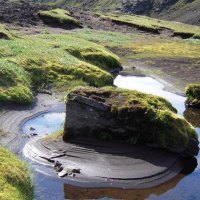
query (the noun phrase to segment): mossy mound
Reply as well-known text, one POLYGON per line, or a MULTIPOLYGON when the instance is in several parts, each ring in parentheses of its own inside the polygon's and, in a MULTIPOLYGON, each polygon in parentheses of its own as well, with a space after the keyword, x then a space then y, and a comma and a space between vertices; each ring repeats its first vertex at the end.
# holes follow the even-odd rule
POLYGON ((186 102, 187 106, 191 107, 195 107, 200 108, 200 84, 190 84, 186 87, 185 92, 187 97, 187 101, 186 102))
POLYGON ((20 67, 15 64, 3 59, 0 59, 0 78, 1 76, 0 83, 0 101, 11 101, 16 103, 27 104, 32 102, 33 98, 33 97, 30 84, 31 84, 31 80, 29 79, 28 75, 23 68, 20 67))
POLYGON ((65 127, 65 132, 64 139, 71 135, 82 135, 93 136, 111 140, 118 140, 134 144, 144 144, 163 148, 175 152, 188 155, 196 155, 198 151, 198 136, 191 124, 187 122, 184 118, 176 114, 176 109, 166 100, 160 97, 150 95, 135 91, 124 90, 111 87, 107 87, 99 89, 85 87, 87 88, 79 88, 72 90, 67 99, 67 115, 65 127), (195 142, 193 147, 195 150, 191 154, 191 143, 195 142), (76 121, 78 126, 72 124, 76 121), (72 108, 76 110, 72 112, 72 108), (89 108, 93 108, 91 112, 89 108), (80 114, 84 111, 84 115, 80 114), (79 116, 74 113, 77 112, 79 116), (84 117, 82 120, 80 116, 84 117))
POLYGON ((114 14, 110 13, 112 14, 102 15, 98 15, 103 19, 107 19, 111 20, 115 23, 119 24, 120 25, 126 25, 131 26, 143 31, 148 32, 155 33, 157 34, 164 30, 167 30, 172 32, 172 36, 179 36, 185 39, 188 38, 199 38, 200 36, 200 28, 197 26, 190 25, 178 22, 175 22, 157 19, 144 16, 133 15, 119 14, 114 14))
POLYGON ((5 200, 9 200, 13 199, 18 200, 32 200, 33 198, 33 188, 32 183, 29 172, 26 165, 21 161, 14 155, 7 150, 3 149, 5 148, 0 147, 0 199, 5 200))
POLYGON ((13 38, 14 36, 12 32, 11 32, 7 26, 3 25, 0 24, 0 39, 4 39, 8 40, 13 38))
POLYGON ((90 63, 99 67, 106 70, 114 68, 116 68, 116 66, 120 66, 119 60, 118 57, 111 52, 104 48, 87 47, 86 45, 86 47, 82 47, 74 49, 75 48, 70 48, 66 49, 70 54, 80 59, 90 63))
POLYGON ((113 84, 113 76, 108 72, 110 68, 119 68, 120 64, 117 56, 102 46, 86 40, 74 37, 70 34, 61 34, 57 35, 53 34, 39 34, 34 36, 26 36, 19 38, 15 38, 12 40, 0 40, 0 73, 1 77, 0 84, 0 101, 6 101, 24 104, 32 103, 33 97, 32 91, 40 92, 51 89, 61 92, 66 91, 74 87, 74 86, 85 85, 100 87, 113 84), (74 55, 74 54, 70 52, 75 52, 81 56, 74 55), (97 61, 92 61, 93 57, 97 61))
POLYGON ((55 9, 47 11, 40 11, 38 12, 38 16, 47 24, 55 27, 59 27, 69 29, 78 27, 80 28, 81 26, 79 22, 74 18, 72 17, 68 11, 61 9, 57 8, 59 9, 55 9))

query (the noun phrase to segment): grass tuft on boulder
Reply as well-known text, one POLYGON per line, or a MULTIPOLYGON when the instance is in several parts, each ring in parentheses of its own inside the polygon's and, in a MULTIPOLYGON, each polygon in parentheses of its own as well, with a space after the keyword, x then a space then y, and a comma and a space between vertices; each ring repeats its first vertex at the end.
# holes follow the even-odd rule
POLYGON ((175 108, 168 101, 163 98, 135 91, 120 89, 112 87, 105 87, 100 89, 88 87, 83 87, 81 88, 76 88, 69 93, 67 97, 67 102, 65 130, 64 139, 66 140, 70 135, 73 136, 79 135, 84 136, 102 138, 100 139, 118 140, 132 144, 143 144, 163 148, 173 152, 189 155, 196 155, 198 152, 198 137, 193 126, 182 117, 177 114, 175 108))
POLYGON ((200 108, 200 84, 190 84, 186 87, 185 91, 187 98, 186 104, 191 107, 196 107, 200 108))
POLYGON ((5 200, 12 200, 10 199, 17 200, 32 200, 33 198, 33 188, 32 181, 30 177, 29 171, 25 163, 21 161, 13 154, 7 150, 1 147, 0 148, 0 199, 5 200))
POLYGON ((67 11, 62 9, 56 8, 58 9, 55 9, 47 11, 40 11, 38 12, 38 16, 47 24, 52 26, 64 28, 69 29, 78 27, 80 28, 81 26, 79 22, 69 14, 71 13, 67 11))

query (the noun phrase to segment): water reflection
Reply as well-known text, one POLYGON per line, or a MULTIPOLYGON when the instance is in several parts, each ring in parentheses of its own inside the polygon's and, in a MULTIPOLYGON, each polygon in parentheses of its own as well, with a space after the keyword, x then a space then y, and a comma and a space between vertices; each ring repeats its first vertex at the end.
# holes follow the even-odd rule
POLYGON ((188 108, 184 113, 184 117, 195 127, 200 127, 200 109, 188 108))
MULTIPOLYGON (((197 161, 196 158, 192 157, 193 158, 188 158, 183 161, 186 163, 185 168, 182 172, 182 173, 177 176, 171 180, 165 183, 155 187, 144 189, 129 189, 107 188, 81 188, 68 185, 65 184, 64 187, 65 199, 74 199, 78 200, 87 199, 122 199, 131 200, 135 199, 140 200, 147 199, 150 195, 150 199, 153 199, 172 189, 177 186, 177 185, 185 176, 185 175, 189 174, 194 171, 197 165, 197 161)), ((170 198, 166 197, 165 200, 170 198)), ((178 198, 175 199, 178 200, 178 198)))
POLYGON ((64 123, 65 117, 65 113, 45 113, 47 114, 42 114, 32 119, 27 121, 24 125, 23 128, 23 132, 29 135, 32 134, 42 135, 51 134, 61 129, 64 123))
POLYGON ((184 103, 186 100, 186 98, 182 96, 164 90, 164 85, 158 81, 150 77, 146 77, 130 76, 124 76, 118 75, 115 80, 114 83, 117 87, 125 89, 136 90, 149 94, 157 95, 167 99, 167 100, 171 102, 174 107, 178 110, 178 113, 182 115, 185 109, 184 103))

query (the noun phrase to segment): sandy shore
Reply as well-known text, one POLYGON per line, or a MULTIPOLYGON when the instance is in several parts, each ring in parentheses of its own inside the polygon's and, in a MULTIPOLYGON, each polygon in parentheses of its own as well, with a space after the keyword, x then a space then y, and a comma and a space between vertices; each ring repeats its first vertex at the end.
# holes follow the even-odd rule
POLYGON ((60 107, 62 107, 64 112, 64 104, 63 102, 59 102, 59 99, 53 96, 44 94, 38 94, 36 100, 33 104, 29 106, 25 106, 10 104, 3 103, 0 105, 0 109, 3 111, 0 113, 0 129, 7 133, 2 137, 0 139, 0 145, 4 146, 8 148, 12 151, 17 153, 21 150, 22 146, 26 143, 29 138, 25 135, 22 133, 21 126, 24 122, 41 113, 49 112, 54 109, 60 107))

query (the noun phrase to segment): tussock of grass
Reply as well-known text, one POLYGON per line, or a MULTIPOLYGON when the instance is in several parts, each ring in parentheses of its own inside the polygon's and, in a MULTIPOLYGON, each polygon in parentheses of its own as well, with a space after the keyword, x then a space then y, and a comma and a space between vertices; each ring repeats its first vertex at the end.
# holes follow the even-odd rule
MULTIPOLYGON (((182 149, 186 148, 189 142, 190 138, 199 139, 194 129, 191 124, 187 122, 184 118, 176 114, 176 109, 166 100, 160 97, 143 93, 136 91, 125 90, 112 87, 105 87, 100 89, 88 87, 82 87, 80 88, 76 88, 71 91, 73 93, 98 100, 111 106, 111 111, 112 115, 116 116, 119 121, 119 123, 126 124, 127 130, 127 135, 117 132, 117 136, 114 131, 113 133, 107 132, 109 138, 117 139, 115 137, 125 140, 129 143, 133 144, 138 143, 155 145, 164 148, 171 150, 176 149, 182 149)), ((104 134, 103 138, 107 138, 104 134)), ((67 133, 67 126, 66 128, 66 135, 67 133)))
POLYGON ((59 9, 55 9, 47 11, 39 11, 38 14, 41 19, 46 23, 55 26, 59 26, 65 28, 72 26, 80 27, 80 25, 78 21, 76 19, 72 17, 68 11, 61 9, 57 8, 59 9))
POLYGON ((33 198, 33 188, 31 180, 26 164, 16 158, 16 156, 11 153, 7 150, 3 149, 5 148, 0 147, 0 199, 5 200, 32 200, 33 198))
POLYGON ((188 101, 187 99, 188 103, 195 104, 200 104, 200 84, 190 84, 186 87, 185 92, 188 99, 188 101))
POLYGON ((9 28, 4 25, 0 25, 0 39, 4 39, 8 40, 13 38, 14 37, 13 33, 9 30, 9 28))
POLYGON ((27 73, 26 73, 24 69, 18 66, 17 65, 6 60, 0 59, 0 78, 1 76, 0 83, 0 101, 10 101, 24 104, 32 102, 33 98, 32 91, 31 93, 30 86, 30 80, 27 73))
POLYGON ((29 36, 25 36, 22 38, 16 38, 12 40, 0 40, 0 56, 1 54, 0 61, 1 66, 0 69, 0 73, 3 78, 0 81, 0 101, 9 101, 26 104, 31 102, 33 98, 31 90, 33 87, 36 91, 42 88, 56 88, 59 90, 66 88, 66 86, 72 87, 79 84, 84 85, 88 85, 100 87, 101 86, 111 85, 113 82, 113 76, 105 70, 112 68, 119 67, 119 58, 104 47, 95 43, 78 38, 69 34, 55 35, 47 34, 49 35, 41 34, 42 35, 29 36))

